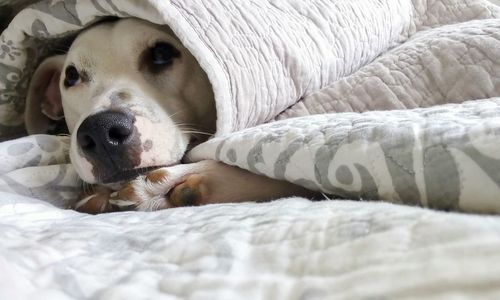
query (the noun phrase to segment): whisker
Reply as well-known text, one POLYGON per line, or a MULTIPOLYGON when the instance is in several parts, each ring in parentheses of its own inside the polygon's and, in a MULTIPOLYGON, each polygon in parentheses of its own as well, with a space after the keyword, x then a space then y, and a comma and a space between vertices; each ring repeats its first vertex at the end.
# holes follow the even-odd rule
POLYGON ((190 124, 185 123, 181 124, 177 123, 176 126, 181 127, 183 127, 195 129, 195 126, 190 124))
POLYGON ((88 190, 87 184, 84 182, 82 182, 82 187, 84 194, 87 194, 88 190))
POLYGON ((86 191, 85 182, 82 181, 81 183, 81 187, 83 194, 86 194, 86 191))
POLYGON ((209 133, 197 131, 187 131, 181 130, 183 133, 188 134, 199 134, 209 136, 211 136, 214 135, 209 133))
POLYGON ((211 135, 213 134, 205 131, 198 130, 197 128, 191 127, 186 127, 182 125, 177 125, 181 131, 189 131, 195 133, 205 134, 207 135, 211 135))
POLYGON ((211 133, 199 130, 196 128, 194 127, 196 126, 195 124, 187 123, 180 123, 174 122, 175 125, 180 129, 182 133, 187 134, 196 134, 208 136, 212 136, 214 134, 212 133, 211 133))
POLYGON ((85 182, 83 182, 82 185, 82 187, 84 194, 90 195, 94 193, 95 192, 95 188, 94 185, 89 184, 85 182))
POLYGON ((188 109, 183 109, 181 110, 180 110, 170 115, 169 114, 169 118, 171 118, 176 115, 187 110, 188 109))
POLYGON ((177 126, 197 126, 197 124, 193 123, 176 123, 177 126))

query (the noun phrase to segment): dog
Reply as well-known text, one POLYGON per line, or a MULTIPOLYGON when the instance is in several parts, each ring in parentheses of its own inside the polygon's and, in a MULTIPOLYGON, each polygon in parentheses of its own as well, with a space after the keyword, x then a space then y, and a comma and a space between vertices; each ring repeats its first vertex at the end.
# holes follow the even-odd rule
POLYGON ((26 124, 29 133, 44 133, 54 124, 66 123, 70 136, 70 159, 79 176, 86 182, 97 187, 94 193, 83 195, 75 208, 86 213, 99 213, 117 210, 121 206, 130 206, 138 210, 147 211, 190 205, 250 201, 266 201, 289 196, 313 197, 313 192, 293 184, 253 174, 245 170, 213 161, 204 161, 185 164, 180 163, 185 154, 192 146, 202 142, 215 133, 216 113, 212 88, 207 76, 194 58, 168 27, 133 18, 128 18, 110 22, 101 22, 81 32, 75 39, 66 54, 49 58, 38 67, 30 84, 26 113, 26 124))

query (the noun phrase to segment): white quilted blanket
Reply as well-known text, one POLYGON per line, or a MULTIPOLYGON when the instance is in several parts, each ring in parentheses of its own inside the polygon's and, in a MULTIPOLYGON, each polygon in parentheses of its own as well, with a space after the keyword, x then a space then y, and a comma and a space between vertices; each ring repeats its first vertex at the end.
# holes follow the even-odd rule
POLYGON ((292 199, 263 204, 212 205, 207 207, 185 208, 150 213, 132 212, 90 216, 62 210, 24 198, 1 194, 0 223, 2 242, 0 246, 0 299, 118 299, 122 300, 157 299, 285 299, 289 300, 318 299, 445 299, 494 299, 500 297, 500 218, 438 212, 383 203, 337 202, 329 201, 313 203, 303 199, 292 199))
MULTIPOLYGON (((496 196, 500 191, 500 112, 496 96, 500 96, 500 8, 482 0, 436 0, 278 1, 261 0, 251 1, 147 1, 75 0, 62 2, 44 0, 19 13, 1 37, 0 72, 0 135, 6 136, 24 127, 22 117, 26 86, 38 60, 60 46, 61 39, 106 15, 133 16, 168 25, 197 59, 208 75, 214 89, 217 111, 217 138, 195 149, 191 159, 215 159, 275 178, 287 180, 330 195, 351 199, 372 199, 451 210, 493 213, 500 213, 500 204, 496 196), (299 121, 291 117, 320 113, 421 108, 409 112, 387 111, 382 113, 309 116, 299 121), (488 99, 455 106, 446 104, 478 99, 488 99), (254 128, 276 118, 285 120, 254 128)), ((52 138, 39 136, 29 141, 24 140, 0 144, 0 151, 14 167, 0 172, 0 185, 2 189, 53 201, 55 196, 65 203, 74 199, 76 182, 73 171, 65 165, 65 157, 48 152, 41 144, 53 143, 52 138), (56 193, 47 187, 59 187, 56 193)))
MULTIPOLYGON (((381 199, 401 203, 467 211, 500 212, 500 99, 500 13, 500 9, 482 0, 391 0, 283 1, 263 0, 219 1, 45 0, 20 13, 0 38, 0 138, 19 132, 23 125, 24 96, 29 77, 38 60, 58 46, 59 39, 80 29, 104 15, 135 16, 171 26, 208 73, 217 98, 219 136, 191 152, 192 159, 213 158, 277 178, 282 178, 328 193, 351 198, 381 199), (424 108, 359 114, 363 111, 412 108, 424 108), (253 127, 276 118, 285 120, 253 127), (337 115, 330 112, 351 112, 337 115)), ((0 143, 0 287, 0 299, 200 299, 463 298, 500 298, 500 217, 448 213, 386 203, 339 201, 310 202, 304 199, 288 199, 265 204, 216 205, 148 213, 128 212, 91 216, 56 208, 67 206, 78 195, 80 183, 68 162, 66 138, 39 135, 0 143)))

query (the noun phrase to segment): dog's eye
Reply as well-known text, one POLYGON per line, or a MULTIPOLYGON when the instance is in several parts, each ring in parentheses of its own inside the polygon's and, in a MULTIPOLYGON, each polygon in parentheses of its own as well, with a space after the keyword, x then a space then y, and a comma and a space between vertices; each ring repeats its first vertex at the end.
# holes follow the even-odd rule
POLYGON ((172 45, 167 43, 159 42, 151 49, 152 53, 152 61, 154 65, 159 66, 168 66, 172 64, 173 59, 179 56, 180 56, 180 52, 173 46, 172 45))
POLYGON ((80 82, 81 78, 81 77, 77 69, 73 66, 66 67, 64 84, 66 87, 71 87, 76 85, 80 82))

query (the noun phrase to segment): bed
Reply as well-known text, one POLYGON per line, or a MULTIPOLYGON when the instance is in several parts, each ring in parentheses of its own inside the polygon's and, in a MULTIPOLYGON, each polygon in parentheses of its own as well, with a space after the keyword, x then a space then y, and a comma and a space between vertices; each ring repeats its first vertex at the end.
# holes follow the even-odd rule
MULTIPOLYGON (((242 43, 222 54, 209 52, 208 41, 218 35, 207 30, 215 17, 229 33, 234 29, 226 11, 217 8, 234 2, 172 1, 146 1, 75 0, 69 1, 42 1, 19 13, 2 35, 0 58, 0 129, 5 141, 0 146, 0 299, 281 299, 500 298, 500 225, 498 192, 500 184, 500 81, 499 77, 500 9, 483 0, 403 1, 313 1, 315 5, 334 5, 340 21, 370 19, 358 25, 376 31, 377 35, 351 35, 344 23, 337 22, 339 36, 322 36, 322 19, 315 14, 307 15, 319 26, 309 37, 318 38, 319 53, 334 39, 338 63, 327 67, 328 72, 317 72, 317 66, 325 67, 324 61, 312 61, 310 70, 297 68, 300 52, 286 62, 277 50, 276 60, 268 60, 276 80, 269 83, 269 74, 242 71, 239 56, 230 56, 231 51, 254 51, 242 43), (31 69, 52 50, 50 37, 73 34, 99 18, 107 15, 140 17, 157 23, 183 19, 176 24, 167 22, 200 62, 212 79, 220 115, 217 136, 189 153, 192 160, 215 159, 271 177, 287 180, 341 198, 313 201, 300 198, 282 199, 268 203, 221 204, 150 212, 121 212, 92 216, 65 209, 73 204, 82 186, 67 157, 68 137, 40 135, 22 137, 24 93, 31 69), (240 98, 249 96, 265 100, 251 113, 240 98), (31 58, 27 41, 39 41, 39 52, 31 58), (438 82, 449 90, 438 90, 428 82, 438 82), (245 85, 248 81, 266 87, 259 90, 245 85), (415 72, 415 66, 426 66, 426 71, 415 72), (358 9, 369 6, 360 18, 358 9), (460 62, 449 68, 445 61, 460 62)), ((278 11, 305 16, 310 8, 299 1, 263 1, 237 2, 250 11, 253 5, 271 5, 278 11)), ((278 42, 261 45, 261 53, 275 48, 278 42)), ((247 35, 246 39, 259 43, 255 36, 247 35)))

